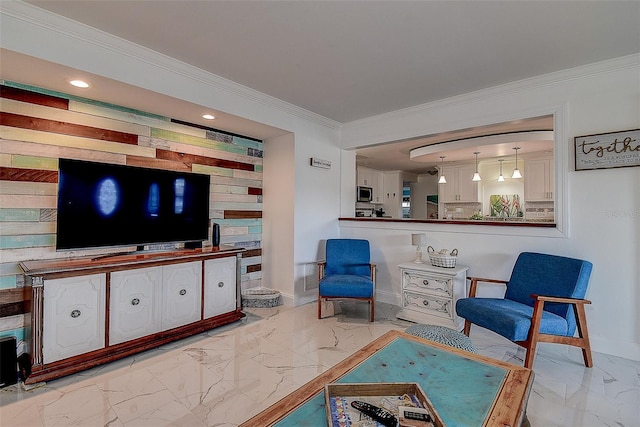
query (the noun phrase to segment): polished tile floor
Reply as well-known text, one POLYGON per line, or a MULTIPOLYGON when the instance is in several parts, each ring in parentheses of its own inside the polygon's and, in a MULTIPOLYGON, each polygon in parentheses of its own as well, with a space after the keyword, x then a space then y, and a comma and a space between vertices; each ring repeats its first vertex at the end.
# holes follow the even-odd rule
MULTIPOLYGON (((103 366, 50 382, 28 391, 17 385, 0 390, 0 426, 236 426, 275 402, 389 330, 403 330, 411 323, 395 319, 398 308, 387 304, 376 304, 376 323, 367 322, 367 304, 342 302, 335 309, 342 312, 321 320, 316 319, 316 304, 310 304, 294 308, 280 306, 272 309, 250 309, 242 321, 103 366)), ((594 369, 584 368, 580 350, 558 345, 541 344, 533 367, 536 375, 528 406, 528 417, 532 426, 640 426, 640 362, 594 353, 594 369)), ((522 365, 522 351, 501 337, 479 328, 472 328, 471 337, 483 355, 522 365)))

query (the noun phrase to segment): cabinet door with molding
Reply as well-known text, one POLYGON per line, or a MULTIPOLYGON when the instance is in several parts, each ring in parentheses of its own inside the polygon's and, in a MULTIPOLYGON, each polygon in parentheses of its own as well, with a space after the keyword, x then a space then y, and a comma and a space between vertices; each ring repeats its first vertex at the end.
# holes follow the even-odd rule
POLYGON ((208 318, 219 315, 231 312, 236 310, 237 302, 236 267, 236 257, 226 257, 205 261, 204 296, 204 318, 208 318))
POLYGON ((45 364, 105 347, 106 277, 105 273, 49 280, 45 281, 43 292, 43 341, 42 346, 43 360, 45 364))
POLYGON ((529 160, 525 163, 524 178, 524 192, 526 201, 545 201, 554 199, 553 194, 554 183, 553 174, 553 161, 550 159, 537 159, 535 160, 529 160))
POLYGON ((163 267, 162 275, 163 289, 163 301, 162 320, 161 324, 162 330, 166 330, 198 321, 201 317, 202 272, 202 262, 190 262, 166 266, 163 267))
POLYGON ((151 267, 111 273, 110 297, 109 344, 113 345, 161 331, 161 314, 160 310, 162 294, 162 267, 151 267))
POLYGON ((473 177, 475 170, 475 166, 460 166, 457 171, 458 191, 458 200, 468 202, 478 202, 478 182, 471 181, 473 177))

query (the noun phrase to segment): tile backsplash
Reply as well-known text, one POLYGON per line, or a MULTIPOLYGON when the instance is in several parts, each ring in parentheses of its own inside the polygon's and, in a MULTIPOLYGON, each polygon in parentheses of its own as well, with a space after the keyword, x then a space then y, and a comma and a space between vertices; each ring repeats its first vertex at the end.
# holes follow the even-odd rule
POLYGON ((528 221, 554 221, 555 217, 554 206, 554 201, 550 200, 548 201, 529 201, 525 203, 525 210, 524 208, 525 219, 528 221))
POLYGON ((482 211, 482 203, 478 202, 444 202, 443 205, 443 219, 448 219, 450 214, 452 219, 466 219, 470 218, 473 214, 482 211))

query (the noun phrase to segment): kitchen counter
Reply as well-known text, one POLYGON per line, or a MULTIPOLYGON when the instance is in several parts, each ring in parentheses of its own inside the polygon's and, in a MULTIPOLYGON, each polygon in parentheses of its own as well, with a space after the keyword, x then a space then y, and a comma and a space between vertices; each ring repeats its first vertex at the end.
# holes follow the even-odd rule
POLYGON ((529 221, 525 221, 521 218, 514 218, 514 220, 506 220, 501 219, 497 220, 487 219, 478 220, 460 219, 422 219, 400 218, 378 217, 339 217, 340 221, 380 222, 424 223, 435 224, 437 223, 444 224, 477 225, 490 226, 532 227, 549 228, 555 228, 556 226, 555 222, 529 221))

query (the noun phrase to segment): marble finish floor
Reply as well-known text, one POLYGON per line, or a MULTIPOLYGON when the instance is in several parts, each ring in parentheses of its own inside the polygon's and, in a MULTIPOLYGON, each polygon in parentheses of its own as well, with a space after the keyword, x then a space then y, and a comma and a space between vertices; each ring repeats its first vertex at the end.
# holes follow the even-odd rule
MULTIPOLYGON (((50 382, 27 392, 18 385, 0 389, 0 426, 132 426, 236 426, 277 401, 389 330, 404 330, 410 323, 394 318, 398 308, 387 304, 376 304, 376 322, 368 323, 367 304, 342 302, 336 315, 319 321, 316 317, 316 304, 310 304, 294 308, 280 306, 272 309, 248 309, 246 318, 241 321, 131 357, 50 382)), ((594 353, 594 368, 584 368, 580 351, 566 346, 541 344, 535 360, 535 379, 527 411, 531 426, 640 426, 640 362, 594 353)), ((522 365, 522 350, 497 335, 479 328, 472 328, 471 337, 483 355, 522 365)))

